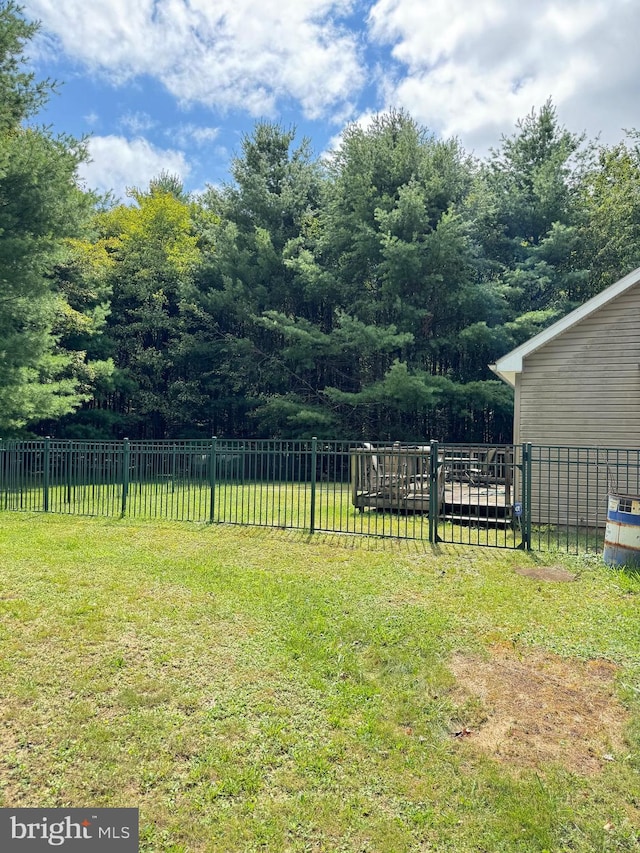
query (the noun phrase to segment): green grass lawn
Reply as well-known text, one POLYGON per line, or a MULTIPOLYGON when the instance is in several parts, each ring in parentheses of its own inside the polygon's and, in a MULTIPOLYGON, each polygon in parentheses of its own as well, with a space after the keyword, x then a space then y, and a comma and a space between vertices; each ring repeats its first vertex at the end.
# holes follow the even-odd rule
MULTIPOLYGON (((132 483, 128 489, 124 516, 131 520, 183 521, 227 523, 248 526, 309 530, 311 526, 312 490, 308 483, 252 482, 243 483, 221 482, 216 485, 213 501, 210 488, 206 482, 183 482, 166 479, 160 481, 132 483)), ((361 512, 353 504, 350 485, 342 483, 320 482, 315 491, 314 527, 316 531, 412 539, 429 539, 429 520, 427 513, 366 509, 361 512)), ((72 486, 56 485, 48 489, 48 508, 51 513, 117 518, 121 517, 123 504, 122 489, 118 484, 88 484, 72 486)), ((460 544, 481 544, 499 547, 515 547, 522 541, 519 527, 490 524, 452 524, 440 519, 437 533, 443 540, 460 544)), ((0 494, 0 509, 39 512, 44 510, 43 488, 31 488, 0 494)), ((548 550, 556 544, 550 534, 546 541, 536 538, 537 550, 548 550)), ((576 550, 572 541, 564 550, 576 550)))
POLYGON ((352 851, 357 853, 504 851, 640 851, 640 578, 603 567, 598 559, 332 535, 280 530, 2 513, 0 526, 0 806, 139 806, 142 851, 352 851), (561 583, 561 568, 576 577, 561 583))

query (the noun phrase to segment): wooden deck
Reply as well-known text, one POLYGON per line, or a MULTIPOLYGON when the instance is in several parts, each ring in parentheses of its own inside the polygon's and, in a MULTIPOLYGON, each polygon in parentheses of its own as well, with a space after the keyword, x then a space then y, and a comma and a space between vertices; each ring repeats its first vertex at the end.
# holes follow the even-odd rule
POLYGON ((476 486, 456 481, 446 483, 444 497, 444 511, 443 516, 446 520, 472 522, 482 521, 494 523, 508 523, 511 519, 511 489, 505 484, 494 484, 483 486, 476 486))
MULTIPOLYGON (((448 482, 444 487, 441 517, 453 521, 499 524, 511 523, 511 502, 506 485, 501 484, 478 486, 457 482, 448 482)), ((429 495, 426 490, 422 492, 409 491, 404 493, 402 491, 371 493, 359 493, 354 502, 360 510, 373 509, 401 512, 418 512, 429 513, 429 495)))
MULTIPOLYGON (((513 491, 513 465, 511 451, 507 448, 492 448, 488 451, 482 448, 453 448, 438 455, 438 500, 441 518, 462 523, 493 525, 511 524, 513 491)), ((361 513, 367 509, 397 512, 428 513, 430 509, 429 489, 432 476, 430 469, 431 445, 404 446, 396 444, 389 446, 368 445, 352 454, 351 463, 352 503, 361 513)))

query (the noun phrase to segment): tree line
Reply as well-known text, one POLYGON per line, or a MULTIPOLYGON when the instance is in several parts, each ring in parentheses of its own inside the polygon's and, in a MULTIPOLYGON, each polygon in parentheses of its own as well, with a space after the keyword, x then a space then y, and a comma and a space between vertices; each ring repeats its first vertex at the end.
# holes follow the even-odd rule
POLYGON ((126 204, 102 198, 78 185, 77 168, 87 156, 86 144, 34 124, 51 87, 26 71, 23 49, 36 30, 12 1, 0 8, 0 435, 50 435, 79 438, 266 437, 476 441, 510 441, 512 426, 512 392, 487 369, 490 363, 640 264, 640 144, 633 130, 616 145, 606 146, 564 128, 551 101, 532 111, 482 159, 466 153, 457 139, 439 139, 401 110, 376 115, 367 126, 348 125, 336 149, 319 158, 292 128, 258 121, 231 161, 229 183, 190 197, 176 177, 162 173, 147 187, 131 188, 126 204))

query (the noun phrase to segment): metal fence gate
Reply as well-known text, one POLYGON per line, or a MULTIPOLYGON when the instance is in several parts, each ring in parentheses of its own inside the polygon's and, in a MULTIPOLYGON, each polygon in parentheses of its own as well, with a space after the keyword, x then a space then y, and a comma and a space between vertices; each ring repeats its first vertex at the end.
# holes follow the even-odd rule
POLYGON ((444 494, 438 519, 437 536, 439 541, 507 548, 528 548, 528 506, 522 488, 526 483, 527 469, 522 465, 529 459, 521 448, 510 445, 460 445, 438 444, 439 463, 444 469, 444 494))

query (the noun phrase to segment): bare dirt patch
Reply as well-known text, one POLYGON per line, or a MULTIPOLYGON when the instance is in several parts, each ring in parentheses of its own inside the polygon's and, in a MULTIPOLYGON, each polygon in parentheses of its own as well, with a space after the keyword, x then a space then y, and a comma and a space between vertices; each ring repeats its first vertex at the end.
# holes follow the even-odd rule
POLYGON ((489 659, 459 654, 449 663, 457 682, 452 698, 459 707, 458 738, 466 749, 479 750, 501 761, 522 767, 538 767, 549 762, 559 763, 572 772, 587 774, 597 772, 607 761, 620 760, 624 749, 623 730, 627 720, 626 711, 615 696, 614 683, 617 666, 608 662, 567 660, 551 654, 533 653, 521 659, 512 652, 501 649, 494 651, 489 659))
POLYGON ((569 582, 574 581, 576 576, 560 566, 521 566, 514 569, 515 572, 523 576, 542 581, 555 582, 569 582))

